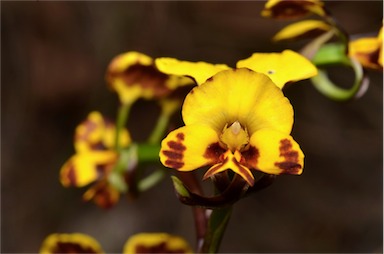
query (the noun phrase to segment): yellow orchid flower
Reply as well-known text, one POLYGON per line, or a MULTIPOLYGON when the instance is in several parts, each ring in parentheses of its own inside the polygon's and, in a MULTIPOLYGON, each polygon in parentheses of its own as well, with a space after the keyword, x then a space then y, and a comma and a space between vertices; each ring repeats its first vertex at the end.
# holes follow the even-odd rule
POLYGON ((316 14, 320 16, 327 15, 323 7, 323 2, 319 0, 269 0, 265 5, 263 11, 262 9, 261 15, 264 17, 279 19, 285 19, 300 18, 312 14, 316 14))
POLYGON ((51 234, 44 240, 40 249, 40 254, 69 253, 73 254, 78 253, 104 253, 104 252, 99 243, 93 238, 87 235, 79 233, 74 233, 70 234, 51 234))
POLYGON ((378 70, 383 70, 383 58, 382 51, 383 43, 382 32, 383 28, 381 28, 377 37, 366 37, 355 40, 349 43, 349 56, 355 58, 361 63, 363 67, 378 70))
MULTIPOLYGON (((60 180, 63 186, 68 187, 72 186, 79 187, 85 186, 93 182, 97 182, 97 184, 84 194, 84 199, 89 200, 93 199, 99 206, 105 207, 109 207, 118 201, 118 195, 111 185, 108 184, 107 179, 118 159, 118 153, 114 149, 114 142, 115 128, 113 124, 109 122, 98 112, 94 111, 89 114, 86 120, 76 127, 74 143, 76 153, 69 159, 65 162, 60 171, 60 180)), ((131 140, 129 132, 123 128, 120 134, 120 141, 122 146, 126 147, 130 144, 131 140)))
POLYGON ((308 60, 306 58, 295 52, 290 50, 285 50, 281 53, 255 53, 250 57, 246 59, 241 60, 237 62, 237 67, 240 68, 246 67, 256 72, 260 72, 268 76, 279 88, 283 88, 285 84, 313 77, 317 75, 317 68, 308 60))
MULTIPOLYGON (((132 236, 125 243, 122 253, 126 254, 149 253, 193 253, 191 248, 187 242, 182 238, 178 236, 165 233, 140 233, 132 236)), ((102 254, 104 252, 97 240, 90 236, 82 233, 63 234, 55 233, 45 238, 40 248, 40 254, 69 253, 73 254, 80 253, 95 253, 102 254)))
POLYGON ((172 235, 165 233, 139 233, 129 238, 124 247, 123 252, 125 254, 148 253, 192 253, 192 250, 187 242, 182 238, 178 236, 172 235))
POLYGON ((212 166, 205 174, 204 179, 213 176, 217 173, 230 169, 241 176, 252 187, 254 183, 254 178, 251 170, 258 170, 268 174, 301 174, 303 167, 303 160, 304 156, 299 146, 290 135, 293 123, 293 110, 291 105, 280 89, 266 75, 244 68, 230 70, 225 70, 218 73, 199 86, 192 89, 185 99, 182 110, 182 115, 185 126, 170 132, 161 144, 160 159, 164 166, 183 171, 191 171, 204 166, 212 166))
POLYGON ((272 39, 274 41, 291 40, 295 40, 304 38, 315 37, 333 28, 328 24, 322 21, 318 20, 303 20, 305 21, 296 22, 285 27, 276 34, 272 39))
MULTIPOLYGON (((317 75, 317 69, 310 61, 296 52, 290 50, 286 50, 280 53, 255 53, 250 57, 237 62, 237 68, 241 68, 245 67, 264 74, 270 77, 279 88, 282 88, 287 82, 293 82, 309 78, 317 75)), ((229 70, 231 68, 223 64, 212 64, 204 62, 194 62, 182 61, 172 58, 159 58, 155 60, 157 68, 163 72, 172 75, 182 75, 190 77, 194 79, 199 86, 212 76, 223 70, 229 70)))
POLYGON ((168 75, 158 70, 155 66, 152 58, 144 54, 135 51, 131 51, 119 55, 114 58, 109 65, 107 70, 106 77, 107 82, 113 90, 114 90, 118 93, 120 100, 123 104, 131 104, 140 98, 149 99, 157 98, 156 99, 165 97, 178 87, 190 84, 190 80, 180 76, 172 75, 168 75))

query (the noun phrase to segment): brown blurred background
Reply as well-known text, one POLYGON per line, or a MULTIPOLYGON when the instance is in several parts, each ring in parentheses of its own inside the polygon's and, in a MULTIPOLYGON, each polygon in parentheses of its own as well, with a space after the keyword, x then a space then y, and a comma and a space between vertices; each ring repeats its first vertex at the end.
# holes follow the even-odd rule
MULTIPOLYGON (((2 144, 1 206, 2 210, 1 252, 37 252, 43 239, 52 232, 81 232, 89 234, 99 240, 107 252, 120 252, 126 239, 134 233, 145 231, 165 231, 184 236, 194 245, 194 231, 191 209, 180 204, 174 195, 169 179, 143 195, 134 204, 123 199, 113 210, 105 211, 92 204, 81 202, 82 189, 63 189, 58 180, 58 172, 63 162, 73 153, 72 138, 74 127, 93 109, 114 118, 117 102, 116 95, 106 89, 104 74, 110 59, 121 52, 136 50, 154 57, 167 56, 193 61, 202 60, 215 63, 226 63, 234 67, 237 60, 248 57, 254 52, 280 51, 286 48, 298 49, 298 43, 274 44, 269 40, 277 31, 288 23, 260 18, 259 14, 264 4, 258 1, 216 2, 193 1, 189 2, 141 2, 1 2, 2 144)), ((221 252, 382 252, 383 164, 383 84, 382 73, 370 72, 371 82, 368 92, 359 100, 343 103, 330 101, 318 93, 307 80, 290 87, 286 92, 295 109, 294 137, 302 147, 306 157, 304 174, 300 177, 282 176, 269 188, 237 203, 222 244, 221 252)), ((339 1, 325 3, 349 34, 369 33, 377 34, 382 22, 382 1, 339 1)), ((154 122, 142 113, 157 109, 150 102, 140 101, 134 108, 128 126, 135 140, 143 140, 154 122)), ((351 81, 350 75, 340 70, 335 76, 341 83, 351 81)))

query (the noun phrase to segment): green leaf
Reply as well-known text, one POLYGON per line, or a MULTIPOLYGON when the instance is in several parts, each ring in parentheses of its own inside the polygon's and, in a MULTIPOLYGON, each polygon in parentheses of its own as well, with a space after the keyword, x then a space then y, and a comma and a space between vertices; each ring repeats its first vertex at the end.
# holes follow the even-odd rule
POLYGON ((369 83, 369 79, 366 77, 364 75, 363 69, 359 62, 351 58, 346 58, 349 60, 343 64, 350 66, 354 70, 355 76, 355 80, 353 86, 349 89, 340 88, 330 80, 325 69, 319 69, 319 74, 311 79, 311 81, 316 89, 324 95, 329 98, 338 101, 344 101, 358 97, 362 96, 368 88, 369 83))
POLYGON ((183 184, 181 180, 174 176, 171 176, 171 178, 173 182, 174 187, 178 195, 185 198, 189 198, 190 197, 190 193, 189 192, 183 184))

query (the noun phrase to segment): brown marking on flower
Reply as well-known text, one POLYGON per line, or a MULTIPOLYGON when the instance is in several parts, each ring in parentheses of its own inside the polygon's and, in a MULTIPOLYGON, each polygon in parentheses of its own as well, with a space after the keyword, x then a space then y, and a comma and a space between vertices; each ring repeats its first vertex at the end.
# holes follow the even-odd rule
POLYGON ((67 168, 65 176, 68 180, 68 186, 76 186, 77 178, 76 179, 76 174, 74 166, 72 162, 69 162, 68 169, 67 168))
POLYGON ((363 52, 365 53, 360 52, 356 52, 355 55, 355 56, 361 63, 364 67, 366 67, 374 69, 382 69, 382 67, 379 62, 380 50, 380 48, 377 49, 369 53, 363 52))
POLYGON ((247 178, 245 179, 251 187, 252 186, 254 185, 254 179, 251 174, 253 174, 250 171, 245 168, 245 166, 244 166, 234 158, 232 158, 232 161, 236 166, 238 170, 241 174, 241 176, 247 178))
POLYGON ((216 174, 217 172, 218 174, 218 170, 220 170, 224 164, 228 162, 228 157, 225 158, 218 164, 212 167, 205 173, 203 178, 204 180, 216 174))
POLYGON ((79 243, 69 242, 59 242, 61 241, 57 242, 55 247, 52 249, 52 253, 99 253, 99 251, 92 248, 93 247, 88 246, 84 246, 79 243))
POLYGON ((203 156, 206 158, 211 160, 213 164, 218 163, 223 161, 224 159, 223 155, 227 150, 222 147, 219 142, 215 142, 217 143, 213 143, 208 146, 203 156))
POLYGON ((168 144, 169 150, 163 150, 162 152, 167 158, 166 162, 165 160, 165 165, 172 168, 179 169, 183 167, 184 165, 183 159, 184 157, 184 152, 187 148, 186 147, 182 142, 183 142, 185 138, 185 134, 181 132, 180 132, 176 134, 176 137, 177 141, 172 140, 166 143, 168 144))
POLYGON ((284 157, 284 161, 282 162, 276 162, 275 165, 276 166, 283 170, 283 173, 288 174, 298 174, 298 173, 302 167, 298 162, 299 160, 299 155, 298 151, 293 150, 291 141, 288 139, 284 139, 280 141, 280 148, 279 146, 280 153, 280 157, 284 157))
POLYGON ((115 189, 105 181, 101 181, 91 187, 87 192, 91 194, 86 198, 83 197, 85 201, 88 201, 92 199, 95 204, 105 209, 108 209, 114 206, 117 202, 119 198, 119 194, 117 190, 115 189))
POLYGON ((186 250, 180 248, 170 249, 165 242, 162 242, 155 245, 148 246, 144 245, 137 244, 135 247, 135 253, 186 253, 186 250))
POLYGON ((168 167, 176 169, 179 169, 183 167, 184 166, 184 162, 170 159, 169 159, 165 161, 165 163, 168 167))
POLYGON ((96 142, 98 143, 90 144, 89 145, 90 149, 93 150, 105 150, 108 148, 101 142, 96 142))
POLYGON ((256 168, 257 162, 258 164, 258 159, 260 155, 258 150, 257 148, 253 146, 249 146, 248 149, 242 152, 241 153, 242 156, 241 163, 242 164, 250 168, 256 168))
POLYGON ((94 122, 88 119, 88 120, 83 121, 81 125, 84 126, 84 131, 77 131, 75 135, 75 140, 82 140, 87 141, 90 134, 96 129, 97 129, 97 124, 94 122))
POLYGON ((173 160, 177 160, 181 161, 182 160, 184 155, 183 154, 183 153, 176 152, 174 151, 165 150, 164 149, 163 154, 166 156, 170 159, 173 160))
POLYGON ((305 16, 309 14, 312 7, 316 6, 317 4, 310 1, 300 0, 286 0, 278 2, 275 6, 274 6, 270 9, 271 13, 271 17, 278 19, 297 18, 305 16))
POLYGON ((185 136, 184 133, 180 132, 179 134, 178 132, 176 136, 178 140, 183 141, 184 141, 185 136))
POLYGON ((157 97, 163 97, 169 94, 171 91, 166 85, 169 75, 165 74, 161 72, 152 65, 146 66, 148 65, 142 65, 138 63, 128 67, 128 68, 121 72, 109 72, 107 78, 110 84, 113 85, 113 80, 117 78, 123 79, 126 86, 139 85, 145 89, 152 90, 156 98, 157 97))
POLYGON ((186 150, 186 146, 185 146, 180 142, 172 141, 170 141, 167 143, 168 145, 172 150, 182 152, 186 150))

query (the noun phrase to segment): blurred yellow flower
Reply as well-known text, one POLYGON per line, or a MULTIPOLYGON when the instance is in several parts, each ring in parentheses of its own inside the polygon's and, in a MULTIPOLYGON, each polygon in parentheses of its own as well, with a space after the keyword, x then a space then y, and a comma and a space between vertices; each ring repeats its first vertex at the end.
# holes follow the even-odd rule
POLYGON ((178 236, 172 235, 165 233, 141 233, 134 235, 128 239, 124 247, 123 252, 125 254, 148 253, 192 253, 192 250, 187 242, 182 238, 178 236))
POLYGON ((383 28, 381 28, 377 37, 366 37, 355 40, 349 43, 349 56, 354 58, 358 60, 363 66, 363 67, 378 70, 383 70, 383 56, 382 52, 383 44, 383 37, 382 33, 383 28))
POLYGON ((154 60, 148 56, 139 52, 131 51, 119 55, 114 58, 109 65, 106 74, 106 79, 111 88, 117 92, 121 102, 124 104, 131 104, 140 98, 149 99, 159 99, 165 97, 178 87, 190 84, 190 80, 182 76, 170 75, 163 73, 156 68, 154 64, 154 60))
POLYGON ((205 179, 225 170, 230 169, 241 176, 251 187, 254 183, 254 178, 251 169, 258 170, 268 174, 302 174, 304 156, 299 146, 290 135, 293 123, 293 110, 291 105, 280 89, 266 75, 244 68, 230 70, 225 70, 218 73, 199 86, 194 88, 187 96, 183 104, 182 113, 185 126, 173 131, 161 142, 160 160, 165 166, 182 171, 190 171, 205 166, 211 166, 204 176, 205 179))
POLYGON ((40 254, 71 253, 71 254, 80 253, 104 253, 104 252, 99 243, 93 238, 87 235, 79 233, 74 233, 70 234, 52 234, 45 238, 40 249, 40 254))
POLYGON ((265 17, 277 19, 285 19, 300 18, 312 14, 316 14, 323 17, 326 13, 323 7, 323 2, 319 0, 269 0, 265 5, 261 13, 262 16, 265 17))
MULTIPOLYGON (((75 131, 74 144, 76 153, 65 162, 60 171, 60 180, 63 186, 68 187, 72 186, 79 187, 85 186, 93 182, 97 182, 91 189, 84 194, 84 199, 89 200, 93 199, 99 206, 105 207, 109 207, 118 201, 119 194, 108 182, 108 177, 117 162, 119 155, 114 149, 114 145, 115 127, 112 123, 107 121, 99 112, 94 111, 90 113, 85 121, 78 125, 75 131)), ((120 142, 122 147, 126 147, 130 144, 131 140, 129 132, 124 129, 120 133, 120 142)))
POLYGON ((274 36, 272 40, 275 41, 290 40, 294 40, 315 37, 333 28, 328 24, 322 21, 318 20, 303 20, 305 21, 296 22, 287 26, 281 30, 274 36))

